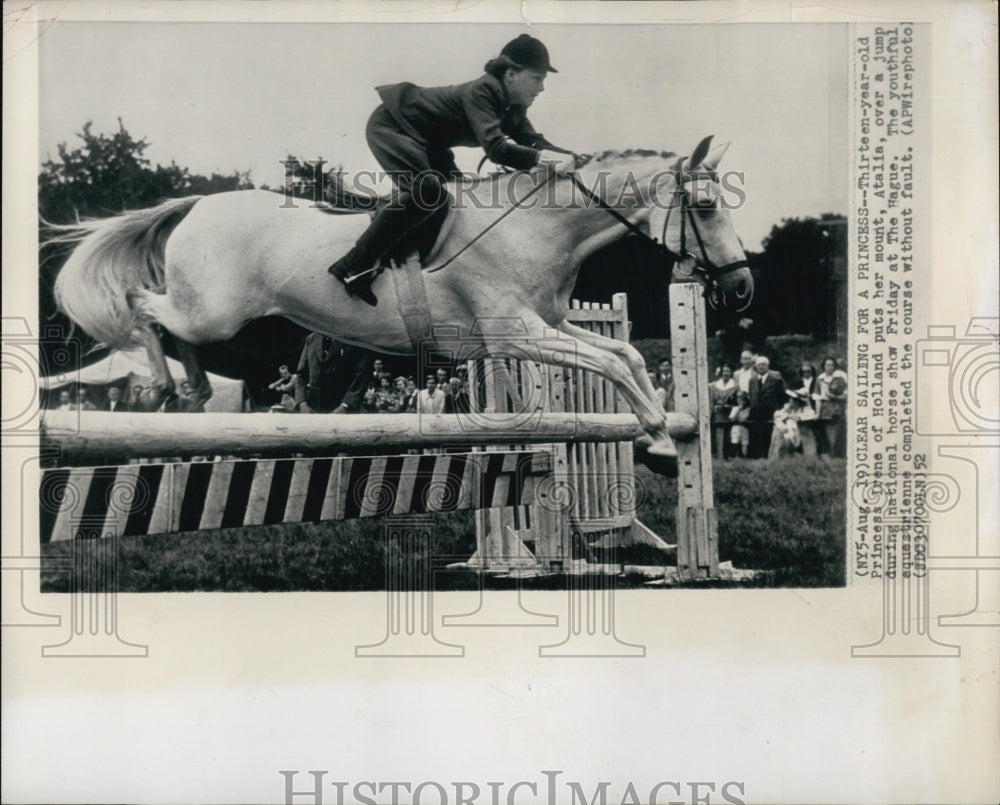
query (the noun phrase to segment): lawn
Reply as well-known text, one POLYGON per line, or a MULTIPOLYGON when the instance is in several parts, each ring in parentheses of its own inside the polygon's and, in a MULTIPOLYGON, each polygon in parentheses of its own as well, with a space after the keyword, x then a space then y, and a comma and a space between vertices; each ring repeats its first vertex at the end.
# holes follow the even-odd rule
MULTIPOLYGON (((294 524, 121 538, 117 546, 119 591, 353 591, 384 588, 387 561, 395 561, 384 539, 384 524, 377 518, 336 523, 294 524)), ((721 561, 732 561, 735 567, 764 571, 751 586, 828 587, 845 585, 845 461, 795 457, 776 461, 715 461, 714 472, 721 561)), ((635 474, 641 493, 638 519, 670 543, 674 542, 677 481, 657 476, 640 467, 635 474)), ((476 549, 472 513, 461 512, 438 517, 433 530, 435 555, 468 556, 476 549)), ((69 574, 64 560, 72 554, 72 543, 62 542, 43 546, 42 591, 55 592, 69 590, 69 574)), ((666 561, 646 548, 632 552, 620 550, 618 560, 647 564, 666 561)), ((451 587, 471 587, 479 583, 471 573, 446 574, 444 583, 451 587)), ((551 578, 534 584, 560 585, 563 581, 551 578)))

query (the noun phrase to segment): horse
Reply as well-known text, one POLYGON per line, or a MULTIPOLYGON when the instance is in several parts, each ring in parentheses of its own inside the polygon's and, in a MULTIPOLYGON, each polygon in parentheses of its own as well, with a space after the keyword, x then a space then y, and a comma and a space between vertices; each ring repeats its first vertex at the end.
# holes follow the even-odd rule
MULTIPOLYGON (((655 239, 673 267, 672 280, 700 281, 723 301, 747 307, 754 287, 742 244, 733 227, 716 171, 728 144, 713 148, 707 136, 687 159, 672 152, 644 150, 612 151, 580 158, 568 176, 557 176, 540 167, 452 187, 453 205, 433 247, 423 260, 431 348, 445 332, 448 339, 496 353, 519 354, 528 344, 538 362, 591 371, 610 380, 632 408, 646 434, 641 443, 652 456, 677 456, 641 356, 633 346, 585 330, 566 321, 570 298, 582 260, 631 230, 655 239)), ((110 348, 145 347, 161 393, 173 392, 156 326, 173 335, 195 396, 202 398, 211 393, 192 346, 229 340, 249 322, 266 316, 284 316, 309 330, 389 354, 413 354, 417 348, 404 311, 413 307, 402 284, 380 274, 372 284, 381 302, 374 309, 353 296, 326 272, 327 267, 354 244, 370 219, 364 213, 332 215, 261 189, 169 200, 156 207, 61 227, 60 237, 77 243, 55 281, 55 300, 62 311, 85 332, 110 348)))

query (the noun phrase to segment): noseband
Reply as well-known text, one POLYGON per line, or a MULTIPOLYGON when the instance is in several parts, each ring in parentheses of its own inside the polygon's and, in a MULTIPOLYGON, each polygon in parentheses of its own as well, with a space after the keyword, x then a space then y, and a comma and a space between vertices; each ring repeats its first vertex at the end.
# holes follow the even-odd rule
POLYGON ((589 190, 580 180, 575 172, 569 174, 576 186, 591 200, 634 233, 654 244, 656 248, 676 262, 682 262, 689 257, 694 261, 696 269, 704 273, 713 285, 717 285, 720 278, 729 273, 750 266, 746 259, 731 262, 721 266, 716 265, 709 256, 695 216, 692 210, 690 194, 684 185, 697 178, 706 177, 718 181, 715 171, 696 171, 685 173, 674 189, 672 201, 665 218, 660 240, 649 236, 621 214, 589 190), (682 211, 679 252, 675 252, 667 246, 667 229, 676 200, 680 200, 682 211), (687 229, 688 223, 696 241, 702 259, 687 249, 687 229))

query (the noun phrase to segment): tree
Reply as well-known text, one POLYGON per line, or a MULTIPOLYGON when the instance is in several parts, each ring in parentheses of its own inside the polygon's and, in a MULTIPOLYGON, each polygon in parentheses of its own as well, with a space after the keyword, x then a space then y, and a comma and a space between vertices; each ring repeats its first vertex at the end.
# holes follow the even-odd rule
POLYGON ((831 257, 842 245, 833 240, 846 237, 846 228, 829 225, 843 220, 841 216, 826 213, 818 219, 812 217, 784 219, 780 225, 775 225, 764 242, 764 250, 760 260, 761 266, 760 291, 765 298, 756 301, 755 307, 765 319, 765 327, 768 334, 790 333, 828 335, 835 319, 832 303, 836 295, 832 277, 833 269, 831 257))
POLYGON ((58 145, 58 159, 48 159, 42 164, 38 179, 38 197, 41 252, 39 270, 39 289, 40 321, 47 324, 63 324, 63 332, 69 333, 68 322, 56 311, 52 291, 55 276, 70 252, 63 245, 45 246, 45 223, 66 224, 84 218, 105 217, 127 210, 149 207, 171 198, 253 188, 249 173, 213 174, 208 177, 193 173, 171 161, 171 165, 153 167, 144 155, 149 144, 145 138, 135 140, 119 118, 119 130, 112 134, 94 134, 91 122, 87 122, 78 136, 82 143, 72 150, 65 142, 58 145))

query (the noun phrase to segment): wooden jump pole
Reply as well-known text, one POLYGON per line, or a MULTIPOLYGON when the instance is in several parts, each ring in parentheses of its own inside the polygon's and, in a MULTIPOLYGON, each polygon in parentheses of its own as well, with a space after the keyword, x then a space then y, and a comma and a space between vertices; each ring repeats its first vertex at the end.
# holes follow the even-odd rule
MULTIPOLYGON (((361 449, 437 447, 441 446, 527 444, 628 441, 641 432, 633 414, 539 413, 527 420, 515 415, 513 425, 505 425, 502 418, 465 414, 365 414, 335 415, 127 413, 46 411, 42 421, 43 442, 62 448, 61 461, 87 460, 104 455, 119 457, 183 457, 208 455, 251 456, 361 449)), ((690 438, 697 428, 693 417, 685 414, 668 415, 668 426, 674 439, 690 438)))

